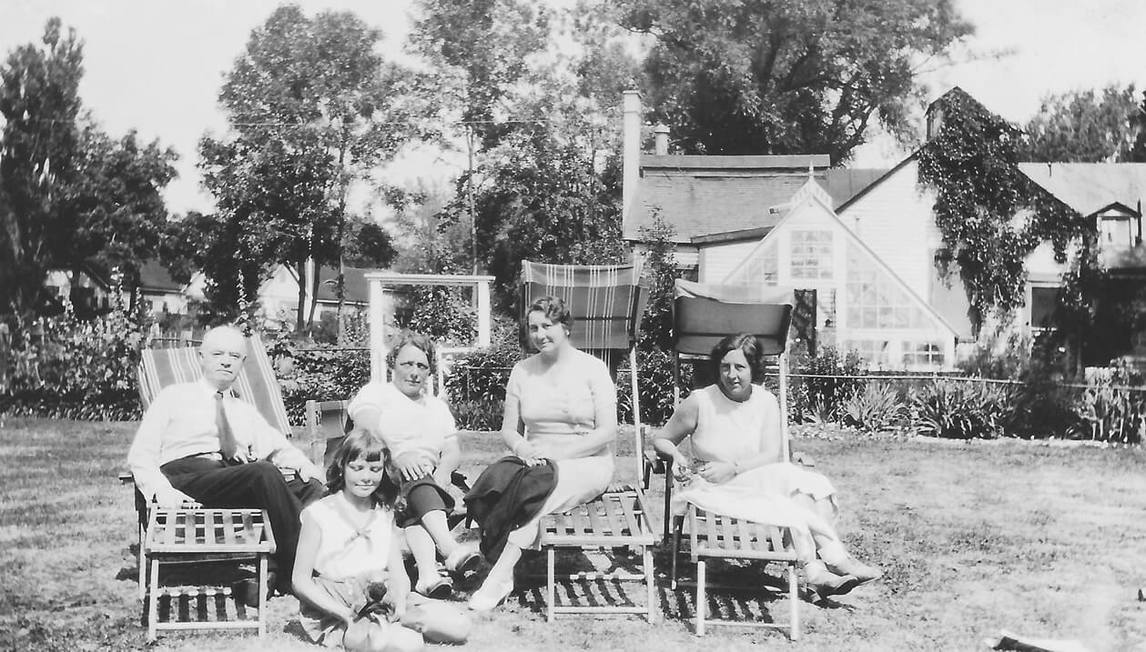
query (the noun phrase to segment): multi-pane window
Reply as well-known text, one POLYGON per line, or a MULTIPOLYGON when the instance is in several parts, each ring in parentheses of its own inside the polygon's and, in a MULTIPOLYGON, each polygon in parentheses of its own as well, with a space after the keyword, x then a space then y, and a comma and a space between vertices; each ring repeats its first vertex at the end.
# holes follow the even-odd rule
POLYGON ((849 247, 847 282, 847 327, 854 329, 902 329, 927 328, 932 325, 922 310, 911 299, 905 290, 900 287, 886 271, 879 269, 864 256, 849 247))
POLYGON ((833 233, 829 230, 799 230, 793 229, 790 235, 790 272, 792 280, 817 280, 830 279, 834 277, 833 266, 833 233))
POLYGON ((738 271, 734 272, 734 277, 729 278, 726 282, 731 284, 746 285, 752 286, 762 283, 766 285, 776 285, 778 277, 778 264, 775 239, 766 243, 752 255, 752 259, 747 264, 740 267, 738 271))
POLYGON ((932 341, 911 341, 902 343, 903 351, 903 361, 904 367, 911 368, 928 367, 926 368, 943 367, 945 358, 944 347, 940 342, 932 341))

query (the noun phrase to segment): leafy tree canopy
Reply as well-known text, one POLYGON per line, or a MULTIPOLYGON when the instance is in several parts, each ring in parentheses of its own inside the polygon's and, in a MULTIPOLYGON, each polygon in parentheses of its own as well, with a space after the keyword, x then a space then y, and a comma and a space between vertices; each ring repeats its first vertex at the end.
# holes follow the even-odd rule
MULTIPOLYGON (((301 268, 309 257, 321 265, 340 264, 347 219, 347 186, 396 153, 408 140, 424 135, 417 107, 407 102, 417 79, 404 69, 382 60, 375 50, 382 34, 348 12, 324 12, 308 19, 297 6, 289 5, 276 9, 264 24, 253 32, 245 50, 228 74, 219 96, 232 128, 226 139, 203 137, 200 147, 205 183, 216 199, 218 213, 211 218, 218 224, 198 244, 198 261, 210 277, 208 299, 219 312, 234 311, 233 291, 239 266, 258 272, 255 280, 244 274, 244 283, 254 289, 277 262, 301 268), (231 260, 221 260, 207 253, 215 250, 230 251, 231 260)), ((302 326, 305 275, 300 274, 300 298, 296 324, 302 326)), ((247 289, 243 299, 253 302, 256 294, 247 289)))
POLYGON ((12 50, 0 70, 0 114, 5 122, 0 137, 0 312, 28 315, 44 306, 43 282, 49 269, 110 271, 114 266, 123 270, 128 287, 137 288, 140 262, 154 256, 167 215, 160 191, 175 175, 173 164, 177 154, 156 142, 142 144, 133 131, 118 140, 105 134, 83 110, 78 88, 83 72, 83 45, 72 29, 64 33, 59 19, 48 20, 40 47, 31 43, 12 50))
POLYGON ((668 124, 681 151, 692 154, 767 154, 828 153, 835 165, 847 160, 856 146, 864 143, 866 127, 877 118, 892 133, 904 135, 910 131, 909 108, 923 94, 915 79, 915 68, 927 58, 941 56, 954 41, 971 33, 972 27, 961 18, 950 0, 623 0, 617 4, 623 26, 655 37, 655 43, 644 64, 651 117, 668 124))
POLYGON ((1133 160, 1131 153, 1137 139, 1142 136, 1146 122, 1146 108, 1138 104, 1137 93, 1133 85, 1123 88, 1111 85, 1098 92, 1091 90, 1067 93, 1048 97, 1043 101, 1038 114, 1024 128, 1028 138, 1020 152, 1023 160, 1045 162, 1122 162, 1133 160))

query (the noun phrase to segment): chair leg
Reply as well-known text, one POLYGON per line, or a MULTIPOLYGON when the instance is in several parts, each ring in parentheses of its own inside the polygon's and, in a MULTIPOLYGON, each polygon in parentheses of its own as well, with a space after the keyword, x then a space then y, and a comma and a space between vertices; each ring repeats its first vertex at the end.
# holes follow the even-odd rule
POLYGON ((683 517, 673 518, 674 522, 672 535, 671 554, 671 566, 670 583, 671 589, 675 591, 677 586, 678 559, 680 552, 680 542, 683 525, 683 517))
POLYGON ((788 572, 790 611, 790 640, 795 641, 799 640, 800 636, 800 623, 798 610, 799 606, 799 600, 798 585, 796 567, 794 563, 787 564, 788 572))
POLYGON ((697 564, 696 622, 695 627, 697 636, 703 636, 705 633, 705 613, 707 604, 707 600, 705 588, 706 576, 706 563, 702 558, 697 564))
POLYGON ((137 576, 138 580, 138 592, 141 603, 146 599, 147 585, 147 570, 146 557, 144 547, 146 531, 142 522, 138 527, 138 546, 137 550, 138 572, 137 576))
POLYGON ((551 546, 547 548, 547 622, 552 622, 555 615, 555 548, 551 546))
POLYGON ((656 602, 652 552, 648 546, 642 546, 643 567, 647 589, 648 605, 648 623, 655 623, 655 611, 656 602))
POLYGON ((268 559, 266 554, 259 554, 258 581, 258 636, 260 639, 264 637, 266 632, 266 621, 267 611, 266 607, 268 571, 268 559))
POLYGON ((160 563, 158 560, 154 560, 149 563, 150 569, 149 577, 150 590, 147 603, 148 613, 148 623, 147 638, 148 642, 156 641, 157 635, 158 609, 158 579, 160 563))

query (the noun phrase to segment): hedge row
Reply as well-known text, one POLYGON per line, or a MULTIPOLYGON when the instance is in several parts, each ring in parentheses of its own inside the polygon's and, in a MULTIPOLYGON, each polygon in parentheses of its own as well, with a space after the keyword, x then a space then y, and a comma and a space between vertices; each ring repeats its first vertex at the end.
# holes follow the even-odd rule
MULTIPOLYGON (((946 438, 991 438, 999 436, 1081 438, 1124 443, 1140 443, 1146 430, 1146 392, 1125 388, 1142 385, 1142 377, 1130 369, 1114 368, 1090 375, 1086 388, 1047 383, 997 383, 963 378, 905 381, 863 375, 859 359, 826 349, 817 357, 797 359, 798 373, 818 377, 792 379, 788 408, 793 423, 835 422, 868 431, 903 429, 946 438)), ((0 414, 45 416, 59 418, 131 420, 140 417, 134 372, 144 337, 140 328, 117 311, 92 321, 81 321, 68 314, 23 325, 0 354, 0 414)), ((292 424, 301 425, 306 400, 347 399, 370 378, 367 350, 307 349, 281 338, 270 346, 292 424)), ((491 430, 499 428, 508 372, 523 354, 511 329, 500 333, 494 345, 454 360, 444 383, 461 428, 491 430)), ((660 425, 671 415, 673 404, 671 356, 656 351, 639 353, 642 421, 660 425)), ((631 423, 632 403, 629 365, 626 359, 617 367, 618 419, 631 423)))

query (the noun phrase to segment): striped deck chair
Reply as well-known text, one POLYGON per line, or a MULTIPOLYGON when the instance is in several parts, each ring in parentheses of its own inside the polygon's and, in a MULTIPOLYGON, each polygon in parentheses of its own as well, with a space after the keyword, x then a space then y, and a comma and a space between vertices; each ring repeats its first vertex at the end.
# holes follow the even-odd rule
MULTIPOLYGON (((254 405, 268 422, 290 438, 292 433, 281 392, 269 357, 263 344, 256 335, 249 339, 247 358, 233 387, 236 397, 254 405)), ((197 380, 201 374, 197 345, 163 349, 146 349, 142 351, 140 364, 137 369, 140 400, 145 412, 162 388, 172 384, 197 380)), ((145 538, 149 507, 148 502, 137 488, 135 494, 140 546, 139 563, 140 599, 145 596, 146 559, 142 551, 142 544, 145 538)), ((119 475, 123 483, 134 482, 129 471, 119 475)))
MULTIPOLYGON (((673 517, 671 579, 672 589, 677 586, 677 566, 683 531, 687 532, 691 561, 696 564, 696 635, 704 635, 706 624, 788 628, 791 640, 797 640, 800 636, 798 583, 797 578, 798 558, 786 528, 746 521, 705 511, 689 503, 686 515, 673 517), (711 559, 755 560, 782 565, 786 571, 790 614, 789 623, 735 621, 706 618, 708 588, 746 588, 706 586, 706 562, 711 559)), ((708 355, 721 338, 734 332, 756 334, 766 356, 774 357, 776 365, 771 371, 777 375, 781 422, 782 449, 785 460, 790 458, 787 417, 787 364, 786 343, 792 319, 793 291, 774 288, 715 286, 677 280, 673 307, 674 371, 674 398, 679 403, 681 387, 681 363, 691 360, 707 364, 708 355)), ((667 459, 665 506, 667 536, 673 478, 671 459, 667 459)))
MULTIPOLYGON (((658 541, 647 511, 643 487, 613 487, 594 501, 560 514, 547 515, 542 521, 541 547, 547 554, 547 620, 551 622, 557 613, 645 613, 650 623, 654 621, 656 608, 651 547, 658 541), (641 573, 577 573, 562 579, 573 581, 644 581, 647 593, 648 606, 603 605, 597 606, 557 605, 556 597, 555 555, 558 549, 612 549, 627 548, 641 554, 641 573)), ((637 376, 636 345, 639 333, 639 322, 644 309, 645 292, 640 283, 639 265, 609 266, 574 266, 545 264, 523 261, 522 281, 519 304, 522 314, 535 299, 548 295, 561 297, 576 319, 571 340, 579 349, 601 357, 614 373, 624 353, 628 352, 634 428, 635 482, 642 477, 644 443, 636 381, 637 376)))

